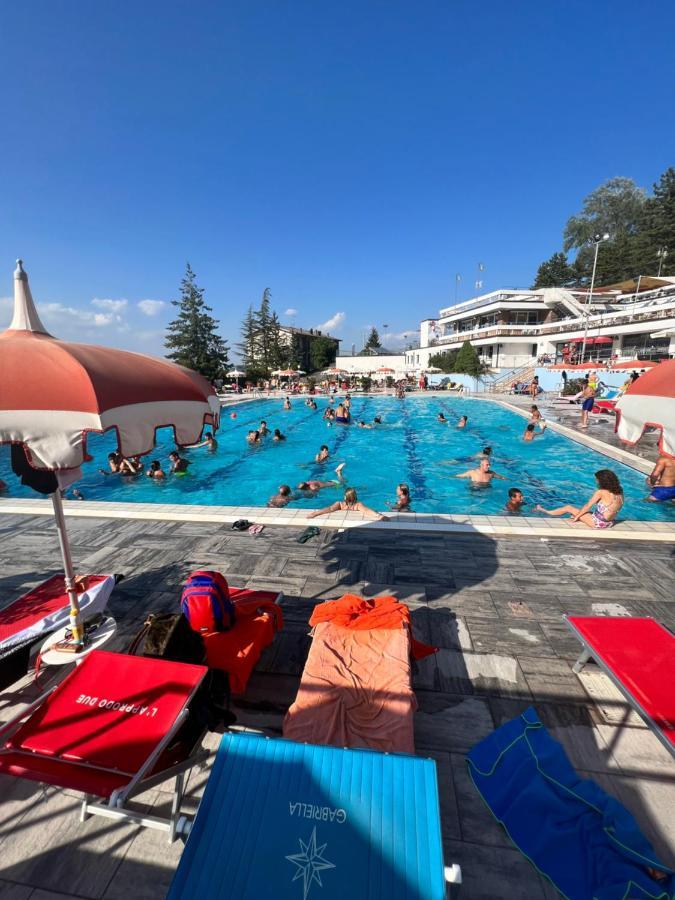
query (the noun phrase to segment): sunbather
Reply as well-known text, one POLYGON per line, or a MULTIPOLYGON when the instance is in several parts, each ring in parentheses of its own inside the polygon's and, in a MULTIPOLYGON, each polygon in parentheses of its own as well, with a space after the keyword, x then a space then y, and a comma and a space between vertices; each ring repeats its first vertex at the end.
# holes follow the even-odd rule
POLYGON ((604 469, 596 472, 595 476, 598 488, 584 506, 579 509, 569 504, 549 511, 540 505, 535 506, 535 510, 549 516, 557 517, 568 515, 572 517, 572 523, 581 522, 591 528, 602 529, 613 527, 615 519, 623 504, 624 500, 623 490, 616 474, 610 470, 604 469), (595 505, 595 511, 590 511, 595 505))

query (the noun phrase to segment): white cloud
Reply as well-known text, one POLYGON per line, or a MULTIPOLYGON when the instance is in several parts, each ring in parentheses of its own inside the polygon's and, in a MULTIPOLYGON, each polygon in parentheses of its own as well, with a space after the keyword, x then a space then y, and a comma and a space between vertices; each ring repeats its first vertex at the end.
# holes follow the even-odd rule
POLYGON ((165 301, 146 299, 138 302, 137 305, 143 314, 149 317, 152 317, 158 314, 165 306, 165 301))
POLYGON ((106 326, 110 324, 114 321, 115 317, 112 313, 95 313, 93 317, 93 324, 97 327, 102 327, 106 326))
POLYGON ((331 332, 340 328, 346 319, 346 316, 344 312, 337 312, 325 322, 316 326, 317 329, 323 331, 331 332))
POLYGON ((126 299, 104 299, 94 298, 91 302, 92 305, 100 309, 104 309, 112 313, 119 313, 127 306, 128 302, 126 299))
POLYGON ((399 333, 393 332, 387 332, 386 335, 380 332, 382 342, 388 346, 393 344, 397 345, 406 344, 416 339, 419 335, 419 329, 410 329, 399 333))
POLYGON ((294 317, 298 315, 298 310, 293 308, 289 308, 285 310, 285 315, 290 317, 294 317))
POLYGON ((79 324, 92 325, 97 328, 105 327, 114 323, 121 323, 123 318, 114 312, 95 313, 65 305, 59 302, 48 302, 39 304, 38 311, 47 321, 57 321, 61 323, 69 321, 79 324))

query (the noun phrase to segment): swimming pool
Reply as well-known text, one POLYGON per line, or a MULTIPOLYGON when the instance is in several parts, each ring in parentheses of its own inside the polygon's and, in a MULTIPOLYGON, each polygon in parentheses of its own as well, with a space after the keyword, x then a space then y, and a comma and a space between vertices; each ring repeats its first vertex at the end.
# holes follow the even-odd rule
MULTIPOLYGON (((340 425, 327 426, 321 418, 328 400, 317 397, 318 411, 309 410, 302 399, 293 399, 291 411, 283 411, 281 399, 259 400, 224 409, 216 453, 203 448, 184 451, 191 463, 187 477, 169 477, 163 482, 99 474, 99 468, 107 469, 107 453, 115 447, 113 436, 90 435, 87 446, 95 461, 84 464, 82 480, 76 485, 87 500, 207 505, 264 505, 282 482, 293 486, 306 479, 331 480, 338 462, 345 462, 344 476, 348 486, 355 487, 362 502, 382 511, 394 498, 397 483, 409 483, 415 512, 503 514, 508 488, 517 487, 524 491, 530 516, 534 505, 583 504, 595 488, 594 471, 608 467, 618 474, 627 498, 620 518, 675 523, 675 506, 642 502, 647 493, 644 475, 551 431, 529 444, 522 441, 525 419, 494 403, 455 397, 382 398, 355 396, 352 405, 353 422, 368 421, 381 414, 383 424, 370 430, 340 425), (472 490, 468 481, 452 477, 478 464, 474 457, 486 444, 493 446, 493 469, 507 478, 488 489, 472 490), (287 439, 277 444, 268 436, 261 446, 248 446, 245 435, 264 418, 270 429, 279 428, 287 439), (323 465, 312 460, 324 442, 330 449, 330 459, 323 465), (459 431, 453 425, 461 415, 468 415, 468 428, 459 431), (446 426, 436 422, 441 410, 450 421, 446 426)), ((37 497, 35 493, 19 484, 9 467, 9 447, 0 447, 0 475, 10 486, 9 496, 37 497)), ((327 505, 343 496, 340 488, 326 488, 316 497, 298 497, 290 507, 309 508, 327 505)), ((168 454, 174 447, 171 431, 158 432, 158 449, 143 460, 159 459, 168 473, 168 454)))

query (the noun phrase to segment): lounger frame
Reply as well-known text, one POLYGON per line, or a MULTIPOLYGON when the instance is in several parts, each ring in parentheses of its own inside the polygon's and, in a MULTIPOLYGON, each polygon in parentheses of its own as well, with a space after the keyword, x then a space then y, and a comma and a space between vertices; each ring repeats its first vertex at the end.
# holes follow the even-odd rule
POLYGON ((672 756, 675 757, 675 748, 660 728, 614 672, 605 662, 597 649, 592 646, 569 619, 567 614, 563 614, 563 620, 582 644, 583 649, 573 667, 573 671, 577 674, 581 672, 585 664, 593 659, 625 698, 629 704, 640 716, 646 724, 672 756))
MULTIPOLYGON (((162 771, 143 777, 151 770, 185 722, 189 714, 189 705, 200 685, 198 683, 192 691, 169 729, 127 784, 112 791, 108 800, 95 799, 96 795, 84 792, 80 813, 81 823, 95 814, 106 818, 129 821, 142 826, 168 832, 168 843, 173 843, 178 835, 182 834, 185 821, 180 812, 185 786, 185 775, 196 765, 205 765, 210 752, 200 746, 205 730, 197 739, 190 753, 185 759, 162 771), (167 818, 136 812, 125 805, 132 797, 165 781, 175 777, 170 814, 167 818)), ((3 743, 11 737, 24 721, 30 717, 60 685, 55 685, 47 690, 37 699, 0 728, 0 737, 3 743)), ((115 770, 83 762, 62 761, 68 768, 83 768, 118 774, 115 770)), ((15 748, 9 751, 1 747, 0 756, 9 752, 15 755, 25 755, 27 759, 36 758, 36 753, 15 748)), ((50 761, 60 761, 57 757, 49 757, 50 761)))

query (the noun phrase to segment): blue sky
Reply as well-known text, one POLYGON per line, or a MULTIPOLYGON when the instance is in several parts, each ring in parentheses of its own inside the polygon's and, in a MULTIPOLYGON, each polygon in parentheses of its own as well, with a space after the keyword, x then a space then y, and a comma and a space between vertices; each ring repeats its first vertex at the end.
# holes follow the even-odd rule
MULTIPOLYGON (((332 321, 347 350, 370 324, 389 324, 390 342, 454 300, 456 272, 463 274, 460 298, 472 293, 478 261, 485 263, 484 289, 530 285, 538 263, 559 248, 563 225, 589 191, 611 176, 629 176, 647 188, 675 159, 674 64, 675 3, 626 0, 499 2, 390 0, 197 2, 29 2, 4 6, 1 34, 0 127, 0 298, 11 294, 14 257, 23 256, 33 290, 51 330, 62 336, 157 352, 186 261, 190 260, 228 339, 235 342, 243 312, 269 286, 278 313, 296 309, 295 324, 311 327, 332 321)), ((9 301, 0 299, 0 326, 9 320, 9 301)))

